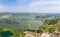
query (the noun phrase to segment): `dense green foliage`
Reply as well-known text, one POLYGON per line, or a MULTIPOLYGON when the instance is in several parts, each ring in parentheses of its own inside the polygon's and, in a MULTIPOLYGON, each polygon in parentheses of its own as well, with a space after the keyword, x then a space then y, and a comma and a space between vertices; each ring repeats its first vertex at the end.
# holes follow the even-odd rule
POLYGON ((53 33, 55 29, 53 28, 48 28, 49 32, 52 33, 53 33))
POLYGON ((36 18, 46 18, 51 17, 47 15, 43 16, 38 16, 37 14, 36 18))
POLYGON ((49 25, 53 24, 51 25, 53 25, 57 23, 58 21, 58 19, 54 19, 56 20, 45 20, 45 22, 49 25))

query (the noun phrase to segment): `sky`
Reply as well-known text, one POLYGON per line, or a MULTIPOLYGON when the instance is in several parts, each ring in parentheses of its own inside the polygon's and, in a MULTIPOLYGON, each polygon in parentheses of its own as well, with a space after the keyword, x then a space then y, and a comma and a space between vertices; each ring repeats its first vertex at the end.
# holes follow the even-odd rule
POLYGON ((0 12, 15 12, 13 13, 18 12, 29 12, 38 13, 36 12, 41 13, 41 12, 46 13, 50 12, 53 13, 59 13, 60 11, 60 0, 0 0, 0 12))

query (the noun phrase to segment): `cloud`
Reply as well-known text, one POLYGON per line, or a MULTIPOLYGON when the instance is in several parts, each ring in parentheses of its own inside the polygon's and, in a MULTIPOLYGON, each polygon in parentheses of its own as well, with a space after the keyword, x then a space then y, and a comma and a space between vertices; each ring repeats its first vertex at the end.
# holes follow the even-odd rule
POLYGON ((60 6, 60 1, 42 1, 38 0, 40 1, 36 1, 30 4, 29 6, 32 7, 41 6, 39 7, 44 6, 48 6, 49 4, 50 8, 52 6, 60 6), (51 6, 50 7, 50 5, 51 5, 51 6))
POLYGON ((2 12, 5 8, 3 5, 0 5, 0 12, 2 12))
POLYGON ((60 12, 60 1, 58 0, 44 0, 46 1, 42 0, 37 0, 39 1, 35 1, 29 4, 27 8, 23 9, 24 11, 31 12, 60 12))
POLYGON ((20 0, 18 1, 18 5, 15 10, 12 10, 16 12, 60 12, 60 0, 20 0), (31 1, 28 3, 27 1, 31 1), (21 5, 21 4, 23 4, 21 5), (21 6, 22 6, 22 7, 21 6))
POLYGON ((0 12, 60 12, 60 0, 16 0, 16 2, 14 6, 10 5, 10 6, 5 5, 7 6, 4 5, 6 4, 2 5, 4 4, 0 5, 0 12), (17 4, 17 5, 16 6, 16 4, 17 4))

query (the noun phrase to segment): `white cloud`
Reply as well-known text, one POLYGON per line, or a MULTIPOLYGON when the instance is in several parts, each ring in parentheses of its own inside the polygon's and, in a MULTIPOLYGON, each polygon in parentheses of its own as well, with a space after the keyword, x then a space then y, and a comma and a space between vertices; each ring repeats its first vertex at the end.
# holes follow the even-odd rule
MULTIPOLYGON (((24 8, 19 7, 21 8, 17 7, 16 6, 17 9, 13 11, 18 12, 35 12, 33 13, 38 12, 60 12, 60 0, 38 0, 36 1, 31 2, 28 6, 25 7, 24 5, 24 8), (50 6, 51 3, 53 6, 50 6), (45 5, 46 5, 46 6, 45 7, 45 5), (48 7, 48 5, 49 5, 49 6, 48 7)), ((23 0, 26 1, 28 0, 23 0)))
POLYGON ((41 0, 37 1, 36 1, 30 4, 29 5, 28 9, 27 7, 25 11, 32 12, 60 12, 60 1, 58 0, 59 1, 55 0, 56 1, 52 0, 54 1, 50 0, 52 1, 48 0, 50 1, 44 0, 46 1, 41 0), (52 6, 48 6, 48 5, 52 4, 52 6), (45 4, 46 6, 44 6, 45 4))
MULTIPOLYGON (((0 12, 60 12, 60 0, 40 0, 31 2, 29 5, 25 6, 22 7, 24 8, 20 7, 22 5, 20 5, 22 0, 17 0, 18 5, 17 6, 13 8, 5 7, 4 5, 0 5, 0 12), (54 6, 49 6, 49 7, 46 5, 50 5, 51 4, 54 6), (46 6, 44 6, 45 4, 46 6)), ((22 1, 24 2, 28 1, 26 0, 22 1)))
POLYGON ((1 5, 0 6, 0 11, 1 13, 4 9, 5 11, 5 6, 1 5))
POLYGON ((41 13, 42 12, 46 13, 50 12, 55 13, 56 12, 60 12, 60 7, 28 7, 26 8, 18 8, 17 7, 16 12, 32 12, 37 13, 35 12, 41 13))
POLYGON ((39 6, 47 4, 47 5, 52 4, 53 5, 60 6, 60 1, 42 1, 38 0, 40 1, 36 1, 28 5, 31 7, 38 6, 39 6))

